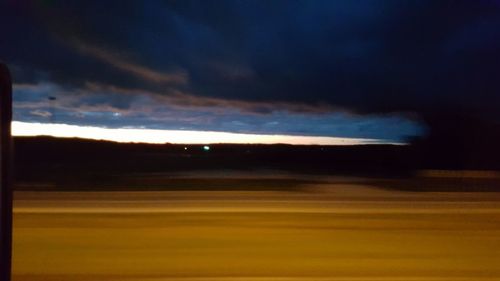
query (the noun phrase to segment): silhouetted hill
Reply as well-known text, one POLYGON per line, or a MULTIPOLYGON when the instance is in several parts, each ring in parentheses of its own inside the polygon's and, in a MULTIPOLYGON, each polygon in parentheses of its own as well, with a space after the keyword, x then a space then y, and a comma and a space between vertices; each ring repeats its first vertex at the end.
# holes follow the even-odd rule
MULTIPOLYGON (((108 189, 112 186, 142 186, 147 182, 152 188, 174 184, 181 185, 185 188, 194 188, 168 177, 155 178, 151 175, 161 175, 202 170, 239 170, 243 171, 276 170, 305 174, 357 176, 374 179, 373 183, 380 186, 418 190, 436 190, 436 183, 447 190, 454 189, 470 189, 463 180, 456 181, 444 180, 420 181, 411 180, 417 170, 426 169, 498 169, 498 158, 491 157, 486 161, 475 162, 467 165, 453 158, 443 160, 443 154, 422 142, 411 145, 369 145, 347 146, 291 145, 280 144, 268 145, 210 144, 210 151, 205 151, 202 145, 146 144, 120 143, 79 139, 69 139, 46 137, 16 137, 14 141, 15 155, 15 178, 18 183, 34 183, 67 188, 83 188, 101 186, 108 189), (143 175, 149 175, 146 181, 143 175), (411 181, 400 181, 408 178, 411 181)), ((264 186, 264 182, 249 180, 245 184, 251 186, 264 186)), ((498 184, 496 178, 486 189, 490 190, 492 185, 496 191, 498 184)), ((286 182, 287 186, 298 186, 303 182, 286 182)), ((232 186, 231 182, 227 183, 217 182, 217 185, 232 186)), ((477 187, 477 179, 472 183, 477 187)), ((200 182, 208 182, 200 178, 200 182)))
POLYGON ((134 144, 76 139, 67 139, 47 137, 15 137, 15 155, 16 177, 22 179, 46 177, 50 174, 57 176, 78 173, 97 174, 118 173, 168 172, 196 170, 219 169, 277 169, 310 173, 388 173, 397 175, 413 167, 411 149, 406 146, 381 145, 345 146, 303 146, 279 144, 275 145, 255 145, 221 144, 210 145, 210 151, 204 151, 202 145, 146 144, 134 144))

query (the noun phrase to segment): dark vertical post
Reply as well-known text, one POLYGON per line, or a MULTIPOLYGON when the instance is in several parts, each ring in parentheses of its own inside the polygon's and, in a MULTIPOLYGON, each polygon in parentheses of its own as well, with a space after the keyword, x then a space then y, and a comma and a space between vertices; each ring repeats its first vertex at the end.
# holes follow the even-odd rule
POLYGON ((0 219, 0 280, 5 281, 11 281, 11 275, 12 239, 12 210, 13 192, 11 184, 11 147, 11 136, 12 104, 12 85, 10 73, 6 65, 0 63, 0 159, 0 210, 1 214, 0 219))

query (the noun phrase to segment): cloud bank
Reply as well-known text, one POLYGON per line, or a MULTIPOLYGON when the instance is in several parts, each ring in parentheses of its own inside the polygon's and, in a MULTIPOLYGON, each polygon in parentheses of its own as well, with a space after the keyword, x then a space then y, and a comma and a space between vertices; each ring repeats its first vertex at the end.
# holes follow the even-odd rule
POLYGON ((371 1, 296 1, 60 1, 47 2, 31 1, 7 1, 1 4, 0 30, 8 44, 0 44, 0 55, 12 68, 15 81, 16 120, 43 122, 50 116, 62 122, 112 127, 141 126, 170 129, 176 127, 239 132, 318 134, 401 140, 406 136, 422 134, 441 114, 458 113, 490 122, 500 122, 500 86, 498 78, 500 59, 500 5, 494 0, 466 1, 371 1), (57 101, 51 103, 42 96, 57 95, 57 101))

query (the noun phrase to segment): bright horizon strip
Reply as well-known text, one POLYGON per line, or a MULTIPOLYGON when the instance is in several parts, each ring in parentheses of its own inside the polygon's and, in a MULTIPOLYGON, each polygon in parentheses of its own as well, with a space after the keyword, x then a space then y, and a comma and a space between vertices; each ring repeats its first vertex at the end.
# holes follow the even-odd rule
POLYGON ((12 121, 12 134, 15 136, 49 136, 65 138, 77 138, 112 141, 126 143, 143 143, 162 144, 166 143, 179 144, 211 144, 222 143, 245 144, 283 144, 306 145, 349 145, 372 144, 402 144, 382 140, 372 139, 316 136, 305 136, 274 134, 251 134, 208 131, 178 130, 168 130, 124 128, 108 128, 62 124, 28 123, 29 122, 12 121))

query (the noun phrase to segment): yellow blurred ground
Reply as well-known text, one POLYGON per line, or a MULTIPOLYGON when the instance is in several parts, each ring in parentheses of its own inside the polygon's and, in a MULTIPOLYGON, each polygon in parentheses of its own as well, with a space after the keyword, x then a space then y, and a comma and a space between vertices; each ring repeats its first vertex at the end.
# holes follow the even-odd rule
POLYGON ((235 280, 239 281, 356 280, 500 280, 500 195, 496 193, 417 193, 389 191, 354 184, 314 186, 303 192, 252 192, 236 191, 214 192, 197 191, 181 192, 20 192, 16 194, 14 228, 14 281, 84 281, 113 280, 146 281, 177 280, 190 281, 235 280))

